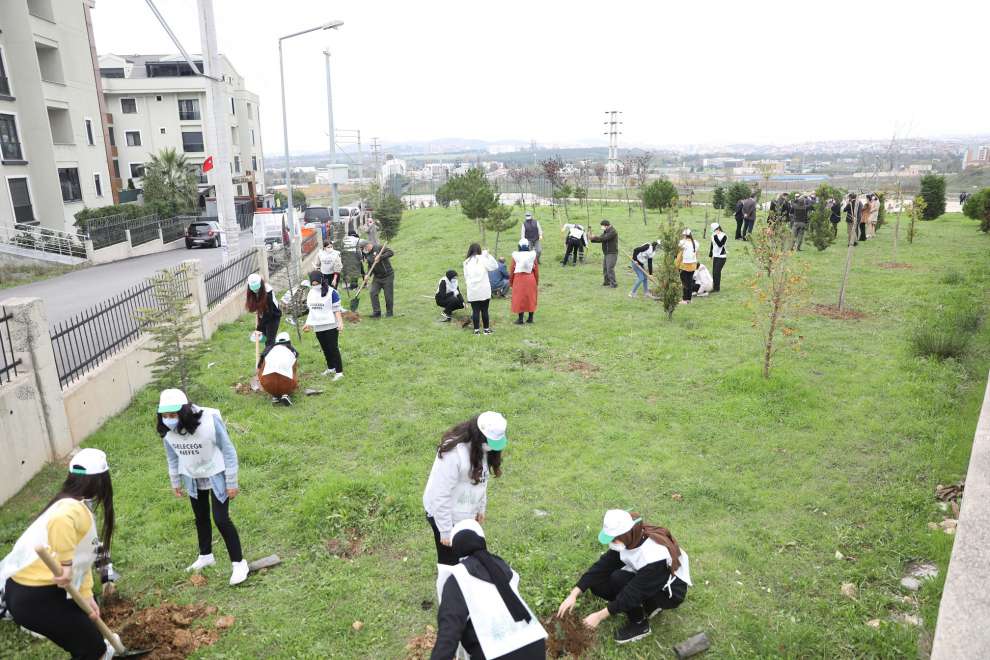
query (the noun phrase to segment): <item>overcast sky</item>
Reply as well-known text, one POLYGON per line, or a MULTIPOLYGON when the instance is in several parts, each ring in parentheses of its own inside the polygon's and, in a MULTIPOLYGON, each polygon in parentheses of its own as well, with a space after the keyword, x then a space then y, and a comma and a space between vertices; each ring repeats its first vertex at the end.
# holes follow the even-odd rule
MULTIPOLYGON (((312 152, 328 142, 323 48, 331 46, 336 127, 360 129, 366 140, 375 135, 387 141, 428 140, 453 137, 565 144, 601 139, 604 110, 624 110, 624 144, 790 143, 809 140, 873 138, 888 139, 894 131, 914 137, 990 132, 990 87, 986 82, 990 4, 985 0, 910 0, 668 1, 427 0, 420 2, 378 0, 215 0, 219 45, 260 98, 265 153, 280 153, 282 142, 277 37, 336 19, 346 21, 340 30, 308 34, 285 42, 291 148, 312 152)), ((176 51, 143 0, 97 0, 94 15, 98 51, 122 54, 176 51)), ((196 0, 157 0, 157 5, 188 50, 199 52, 196 0)))

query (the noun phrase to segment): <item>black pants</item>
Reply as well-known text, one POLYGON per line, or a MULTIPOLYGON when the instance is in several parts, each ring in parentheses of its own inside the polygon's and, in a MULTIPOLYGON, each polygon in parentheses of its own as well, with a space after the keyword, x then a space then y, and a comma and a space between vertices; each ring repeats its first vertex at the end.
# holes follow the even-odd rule
POLYGON ((859 224, 859 241, 867 241, 866 230, 866 222, 862 221, 859 224))
POLYGON ((693 271, 682 270, 679 271, 683 289, 682 298, 685 301, 691 301, 694 283, 693 276, 693 271))
POLYGON ((223 502, 219 501, 212 490, 198 490, 198 498, 189 497, 194 512, 200 555, 207 555, 212 553, 212 530, 210 520, 211 501, 212 507, 213 519, 226 545, 231 562, 238 562, 243 559, 241 546, 238 533, 228 514, 229 499, 223 502))
POLYGON ((755 217, 753 218, 744 220, 743 233, 744 239, 748 235, 752 233, 755 223, 755 217))
POLYGON ((73 660, 97 660, 105 654, 106 646, 102 636, 95 624, 71 599, 66 598, 66 591, 54 585, 41 587, 21 585, 9 578, 5 586, 5 595, 12 617, 18 625, 44 636, 69 653, 73 660))
POLYGON ((713 263, 713 291, 716 292, 720 291, 720 283, 722 270, 725 264, 726 258, 722 257, 714 257, 712 261, 713 263))
MULTIPOLYGON (((644 604, 652 608, 659 607, 665 610, 677 608, 684 601, 687 591, 687 584, 676 577, 671 584, 670 593, 665 589, 661 588, 658 592, 647 596, 643 603, 626 613, 630 620, 636 622, 640 622, 645 618, 644 604)), ((590 591, 597 596, 608 601, 614 600, 625 587, 636 576, 632 572, 619 569, 589 586, 590 591)))
POLYGON ((574 240, 568 240, 566 243, 566 250, 564 259, 562 264, 566 266, 570 256, 573 255, 573 261, 575 265, 577 265, 580 241, 576 239, 574 240))
POLYGON ((490 298, 482 301, 471 301, 473 329, 478 330, 479 328, 479 314, 482 323, 485 329, 489 329, 489 310, 490 298))
POLYGON ((437 555, 437 563, 446 565, 455 566, 459 563, 458 558, 452 547, 448 546, 442 544, 439 530, 433 517, 427 514, 426 518, 433 531, 437 555))
POLYGON ((393 272, 383 278, 376 275, 372 277, 369 293, 372 305, 373 315, 377 316, 381 316, 381 311, 379 299, 379 292, 384 292, 386 311, 387 316, 393 316, 393 310, 394 272, 393 272))
POLYGON ((735 239, 738 240, 743 237, 742 230, 743 232, 743 226, 744 222, 742 218, 736 218, 736 224, 735 239))
POLYGON ((280 314, 258 328, 265 338, 265 347, 272 347, 275 343, 275 339, 278 333, 281 318, 280 314))
POLYGON ((437 305, 443 308, 445 315, 450 316, 453 312, 465 308, 461 297, 449 294, 444 298, 436 297, 436 301, 437 305))
POLYGON ((326 362, 328 368, 334 370, 338 373, 343 373, 342 359, 338 344, 339 331, 336 327, 331 329, 317 332, 316 336, 323 352, 326 362))

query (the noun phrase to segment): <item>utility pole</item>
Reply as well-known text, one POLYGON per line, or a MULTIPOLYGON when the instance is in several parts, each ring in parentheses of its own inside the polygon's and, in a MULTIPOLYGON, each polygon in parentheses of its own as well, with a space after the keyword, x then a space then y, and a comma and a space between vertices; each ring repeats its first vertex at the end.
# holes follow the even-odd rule
POLYGON ((606 111, 607 119, 604 124, 609 128, 604 134, 609 136, 609 146, 607 168, 609 186, 615 186, 618 181, 619 162, 618 157, 618 136, 622 133, 619 129, 623 123, 620 118, 621 111, 606 111))
POLYGON ((330 61, 330 52, 328 47, 323 53, 325 57, 329 131, 330 145, 330 159, 331 195, 332 219, 335 226, 339 221, 338 190, 338 185, 336 182, 336 136, 334 126, 334 120, 332 100, 331 74, 330 61))
POLYGON ((375 171, 376 182, 377 180, 381 185, 381 174, 379 162, 379 138, 373 136, 372 141, 372 148, 375 171))

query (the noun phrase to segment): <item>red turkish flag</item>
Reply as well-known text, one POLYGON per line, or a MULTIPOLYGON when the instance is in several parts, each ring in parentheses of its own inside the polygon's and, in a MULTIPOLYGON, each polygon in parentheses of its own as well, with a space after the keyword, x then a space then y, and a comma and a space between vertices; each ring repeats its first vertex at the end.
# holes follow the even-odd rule
POLYGON ((214 165, 212 155, 203 162, 202 167, 202 172, 208 172, 213 169, 214 165))

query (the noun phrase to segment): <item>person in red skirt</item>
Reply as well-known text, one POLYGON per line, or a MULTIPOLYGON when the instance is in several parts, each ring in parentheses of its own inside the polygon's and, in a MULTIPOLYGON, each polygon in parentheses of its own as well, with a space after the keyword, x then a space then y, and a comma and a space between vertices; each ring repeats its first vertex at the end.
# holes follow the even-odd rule
POLYGON ((533 317, 537 307, 539 272, 539 267, 536 262, 537 254, 529 249, 529 242, 525 239, 521 239, 518 251, 512 253, 509 270, 510 274, 510 286, 512 290, 512 301, 511 306, 512 312, 519 315, 515 323, 520 325, 524 323, 524 314, 529 313, 525 323, 533 323, 533 317))

